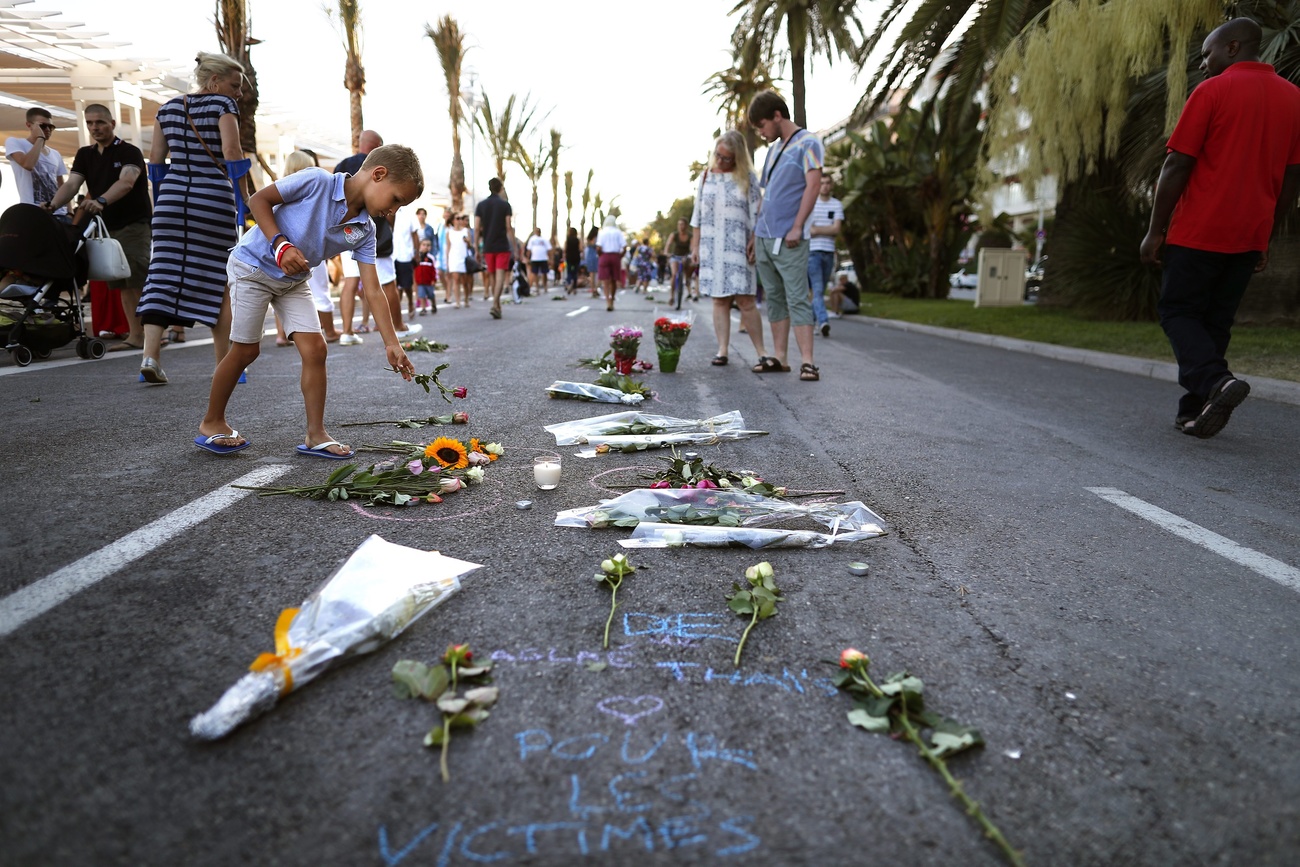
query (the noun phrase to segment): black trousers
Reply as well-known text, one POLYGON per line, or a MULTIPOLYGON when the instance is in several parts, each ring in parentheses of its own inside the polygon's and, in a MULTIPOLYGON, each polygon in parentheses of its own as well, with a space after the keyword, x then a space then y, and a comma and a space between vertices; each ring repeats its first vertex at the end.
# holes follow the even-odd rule
POLYGON ((1261 254, 1256 251, 1241 253, 1218 253, 1171 245, 1164 247, 1162 286, 1158 309, 1160 323, 1172 346, 1179 367, 1179 384, 1186 390, 1179 403, 1178 415, 1194 415, 1200 411, 1213 388, 1230 373, 1225 357, 1236 312, 1261 254))

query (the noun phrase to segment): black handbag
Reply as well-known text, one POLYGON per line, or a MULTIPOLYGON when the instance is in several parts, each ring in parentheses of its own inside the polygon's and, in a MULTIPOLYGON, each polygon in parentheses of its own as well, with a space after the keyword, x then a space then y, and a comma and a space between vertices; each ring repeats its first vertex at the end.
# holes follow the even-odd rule
POLYGON ((485 266, 472 254, 467 254, 465 260, 465 273, 470 274, 476 274, 486 270, 485 266))

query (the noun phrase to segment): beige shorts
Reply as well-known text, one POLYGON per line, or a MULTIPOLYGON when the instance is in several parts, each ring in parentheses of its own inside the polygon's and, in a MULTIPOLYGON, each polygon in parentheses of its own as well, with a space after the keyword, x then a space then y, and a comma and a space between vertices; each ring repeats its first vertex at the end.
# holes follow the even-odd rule
POLYGON ((274 308, 287 335, 298 333, 322 333, 320 322, 306 278, 274 278, 264 274, 261 270, 232 254, 228 260, 227 268, 232 316, 230 338, 234 342, 244 344, 259 344, 263 335, 268 305, 274 308))

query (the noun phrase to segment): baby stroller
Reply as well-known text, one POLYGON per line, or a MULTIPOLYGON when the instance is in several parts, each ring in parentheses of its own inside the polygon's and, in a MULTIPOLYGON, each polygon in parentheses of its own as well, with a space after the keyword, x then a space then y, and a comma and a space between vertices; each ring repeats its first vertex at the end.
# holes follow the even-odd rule
POLYGON ((17 204, 0 214, 0 270, 5 273, 0 285, 0 332, 5 338, 4 350, 10 352, 17 366, 28 366, 34 358, 48 358, 55 349, 77 340, 76 353, 83 358, 101 358, 107 349, 102 341, 86 333, 79 287, 85 280, 85 264, 77 257, 83 237, 78 229, 61 223, 43 209, 34 205, 17 204))

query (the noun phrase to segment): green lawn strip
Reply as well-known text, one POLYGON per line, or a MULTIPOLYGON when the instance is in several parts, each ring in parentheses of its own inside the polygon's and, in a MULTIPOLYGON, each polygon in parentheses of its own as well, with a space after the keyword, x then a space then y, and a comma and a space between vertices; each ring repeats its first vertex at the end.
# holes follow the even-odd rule
MULTIPOLYGON (((1102 322, 1081 318, 1067 310, 1027 306, 1008 308, 976 308, 970 301, 910 299, 867 292, 863 297, 862 315, 1099 351, 1170 362, 1174 361, 1167 339, 1156 322, 1102 322)), ((1228 358, 1235 373, 1296 381, 1300 381, 1300 330, 1287 328, 1235 326, 1228 358)))

